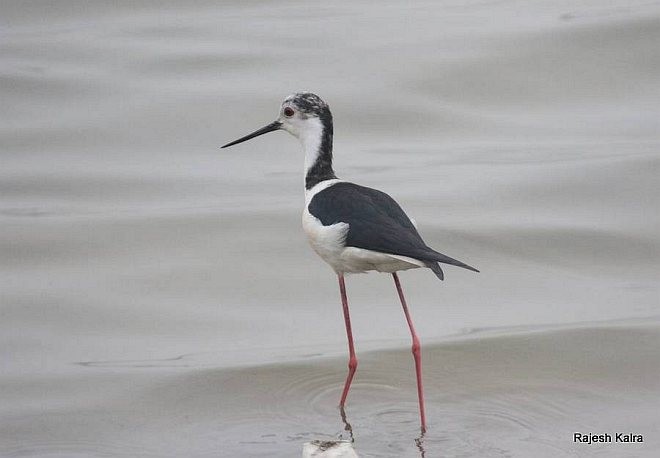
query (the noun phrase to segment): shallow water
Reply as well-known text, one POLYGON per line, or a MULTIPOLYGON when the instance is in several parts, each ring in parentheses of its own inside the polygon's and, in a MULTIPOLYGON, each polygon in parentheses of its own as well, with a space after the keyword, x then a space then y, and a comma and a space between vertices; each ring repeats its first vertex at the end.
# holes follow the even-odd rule
POLYGON ((429 245, 479 268, 480 274, 448 268, 443 284, 429 271, 404 272, 401 277, 423 345, 429 431, 419 442, 413 373, 406 327, 390 277, 384 275, 352 276, 347 283, 360 364, 346 414, 360 456, 657 456, 660 452, 658 401, 660 205, 660 5, 650 2, 476 2, 352 3, 313 6, 287 2, 225 3, 149 3, 4 2, 0 7, 0 368, 0 456, 298 456, 306 440, 349 436, 336 407, 345 371, 345 335, 333 273, 308 249, 301 228, 302 158, 295 140, 279 132, 222 152, 217 147, 272 120, 284 95, 299 89, 313 90, 330 102, 335 118, 335 156, 338 175, 391 193, 417 222, 429 245), (644 434, 644 444, 573 445, 574 431, 601 433, 621 430, 644 434))

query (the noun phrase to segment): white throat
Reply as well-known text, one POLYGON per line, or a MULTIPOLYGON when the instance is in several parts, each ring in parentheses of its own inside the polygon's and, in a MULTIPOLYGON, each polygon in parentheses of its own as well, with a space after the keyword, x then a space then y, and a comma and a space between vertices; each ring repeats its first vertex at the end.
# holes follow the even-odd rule
POLYGON ((320 149, 323 131, 323 126, 320 119, 315 117, 313 118, 308 118, 304 125, 304 129, 301 129, 298 137, 302 145, 305 156, 304 167, 305 177, 310 169, 315 163, 320 153, 320 149))

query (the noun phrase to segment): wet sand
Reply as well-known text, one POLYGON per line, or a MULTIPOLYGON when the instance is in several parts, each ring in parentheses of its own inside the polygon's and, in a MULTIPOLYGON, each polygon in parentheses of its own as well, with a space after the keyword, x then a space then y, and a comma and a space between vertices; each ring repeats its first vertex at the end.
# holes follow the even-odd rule
POLYGON ((420 437, 411 353, 402 349, 363 353, 344 420, 337 407, 345 369, 345 359, 313 355, 295 362, 221 369, 219 354, 188 354, 162 360, 120 361, 87 361, 71 367, 67 375, 38 377, 26 382, 3 383, 3 395, 14 399, 3 408, 15 415, 0 452, 4 456, 56 455, 61 456, 299 456, 303 443, 315 439, 353 439, 355 449, 364 457, 507 456, 569 457, 574 456, 653 456, 659 452, 660 369, 656 361, 660 348, 660 320, 639 320, 622 323, 586 323, 567 328, 511 329, 490 329, 451 338, 424 348, 426 390, 429 425, 427 434, 420 437), (573 444, 573 433, 634 433, 644 436, 644 443, 573 444))
MULTIPOLYGON (((423 344, 430 429, 421 444, 427 456, 657 456, 660 452, 657 408, 660 235, 660 6, 647 2, 591 2, 386 2, 378 8, 364 1, 303 8, 290 2, 150 3, 4 2, 0 7, 0 327, 0 456, 298 456, 307 440, 348 437, 336 406, 344 375, 346 346, 336 279, 308 247, 299 223, 302 206, 302 157, 295 139, 277 132, 229 151, 218 147, 271 121, 283 96, 300 89, 313 90, 330 102, 335 118, 335 163, 338 176, 387 191, 406 209, 431 247, 480 268, 481 274, 447 268, 445 283, 424 270, 400 275, 423 344), (573 445, 572 432, 613 432, 621 430, 645 435, 645 444, 573 445)), ((408 333, 390 277, 372 274, 348 277, 347 285, 360 365, 347 413, 360 456, 419 456, 415 392, 408 333)))

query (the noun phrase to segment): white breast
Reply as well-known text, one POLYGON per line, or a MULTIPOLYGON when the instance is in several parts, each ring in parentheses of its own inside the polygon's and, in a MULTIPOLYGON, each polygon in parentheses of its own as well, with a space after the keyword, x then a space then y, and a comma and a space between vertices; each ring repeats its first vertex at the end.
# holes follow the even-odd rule
POLYGON ((311 189, 305 191, 305 204, 302 217, 302 225, 311 246, 316 253, 325 261, 332 266, 335 271, 341 272, 341 255, 345 247, 345 241, 348 231, 349 225, 345 223, 339 223, 328 226, 324 226, 319 219, 310 214, 308 207, 314 195, 341 180, 336 179, 324 181, 318 184, 311 189))

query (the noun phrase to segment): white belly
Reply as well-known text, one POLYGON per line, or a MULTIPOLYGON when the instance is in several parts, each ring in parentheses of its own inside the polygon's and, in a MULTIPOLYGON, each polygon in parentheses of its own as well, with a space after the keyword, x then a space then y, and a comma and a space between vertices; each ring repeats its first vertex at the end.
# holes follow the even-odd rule
POLYGON ((306 193, 306 200, 302 218, 302 225, 312 249, 338 273, 360 273, 374 270, 382 272, 392 272, 420 267, 424 267, 423 262, 408 257, 383 253, 355 247, 346 247, 345 243, 349 228, 349 224, 341 222, 328 226, 324 226, 321 221, 309 213, 308 206, 311 199, 316 193, 340 181, 338 180, 330 180, 320 183, 306 193))

